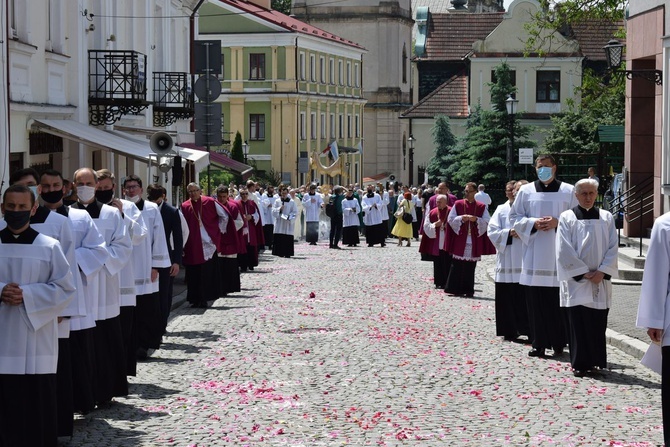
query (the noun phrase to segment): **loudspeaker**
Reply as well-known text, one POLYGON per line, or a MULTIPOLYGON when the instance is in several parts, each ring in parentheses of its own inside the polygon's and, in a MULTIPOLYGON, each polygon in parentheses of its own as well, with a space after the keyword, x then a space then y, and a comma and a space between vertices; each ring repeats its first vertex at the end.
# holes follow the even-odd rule
POLYGON ((175 156, 173 160, 172 175, 172 186, 177 187, 181 186, 183 179, 182 156, 175 156))
POLYGON ((159 155, 167 155, 172 149, 174 145, 173 139, 168 133, 164 132, 156 132, 151 136, 150 141, 150 147, 153 152, 159 155))

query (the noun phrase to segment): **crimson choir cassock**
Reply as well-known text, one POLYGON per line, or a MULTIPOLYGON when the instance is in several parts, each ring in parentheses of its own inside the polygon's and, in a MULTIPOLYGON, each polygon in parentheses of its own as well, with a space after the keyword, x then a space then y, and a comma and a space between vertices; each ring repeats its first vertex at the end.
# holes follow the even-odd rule
POLYGON ((245 246, 246 250, 240 250, 238 257, 239 266, 242 272, 249 270, 253 270, 258 264, 258 247, 264 244, 259 242, 259 238, 263 238, 263 232, 260 213, 257 206, 253 200, 242 200, 238 202, 240 207, 244 225, 238 232, 241 238, 242 242, 245 246))
POLYGON ((451 249, 452 259, 449 274, 445 288, 445 292, 455 295, 474 296, 475 271, 476 264, 482 255, 493 253, 490 242, 485 234, 490 217, 485 205, 479 202, 462 199, 455 202, 448 216, 448 221, 454 233, 451 237, 451 249), (462 215, 476 216, 476 222, 463 221, 462 215))
POLYGON ((239 241, 237 230, 243 226, 243 222, 236 204, 229 200, 225 203, 218 201, 217 202, 223 209, 227 216, 223 219, 225 223, 224 231, 221 232, 218 250, 218 258, 217 258, 219 273, 219 296, 224 296, 230 293, 240 292, 241 288, 239 265, 237 258, 239 251, 238 245, 239 241))
POLYGON ((219 216, 218 206, 212 197, 202 196, 197 200, 188 200, 182 203, 181 209, 189 230, 189 236, 184 247, 183 262, 186 270, 187 300, 195 307, 207 308, 207 302, 217 299, 219 288, 217 284, 218 278, 216 268, 216 251, 220 241, 219 216))
POLYGON ((443 289, 447 281, 451 264, 451 258, 450 250, 451 238, 453 233, 449 227, 447 220, 451 207, 448 206, 441 210, 436 207, 431 209, 423 226, 424 239, 426 240, 425 246, 433 261, 434 281, 435 287, 443 289), (438 222, 441 222, 438 226, 434 225, 438 222))

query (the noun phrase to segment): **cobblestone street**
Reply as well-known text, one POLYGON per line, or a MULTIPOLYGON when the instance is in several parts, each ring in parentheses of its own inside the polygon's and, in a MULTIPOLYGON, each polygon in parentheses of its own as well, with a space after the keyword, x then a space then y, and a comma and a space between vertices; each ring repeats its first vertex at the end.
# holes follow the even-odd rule
POLYGON ((183 306, 174 312, 163 347, 148 361, 139 365, 137 378, 131 378, 131 395, 76 421, 74 438, 64 445, 73 446, 356 446, 438 446, 653 446, 661 444, 660 377, 639 364, 637 359, 608 346, 609 370, 598 377, 578 379, 571 374, 568 353, 556 359, 528 358, 528 345, 505 342, 495 336, 493 283, 488 274, 495 257, 488 257, 478 265, 475 298, 450 297, 432 286, 432 264, 420 261, 416 246, 401 249, 389 241, 389 247, 330 250, 325 245, 296 244, 296 257, 286 260, 262 254, 259 268, 242 276, 242 292, 220 299, 206 310, 183 306))

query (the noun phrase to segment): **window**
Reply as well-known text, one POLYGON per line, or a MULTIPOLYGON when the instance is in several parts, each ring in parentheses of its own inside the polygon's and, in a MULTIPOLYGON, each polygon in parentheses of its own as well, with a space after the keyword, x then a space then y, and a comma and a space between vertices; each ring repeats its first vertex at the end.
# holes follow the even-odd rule
POLYGON ((305 74, 306 66, 305 54, 306 53, 302 52, 299 55, 299 71, 300 69, 299 76, 300 80, 305 80, 306 78, 306 72, 305 74))
POLYGON ((313 141, 317 138, 317 128, 316 117, 316 113, 312 112, 310 116, 310 137, 313 141))
POLYGON ((352 85, 351 82, 351 62, 347 62, 347 64, 346 71, 347 69, 346 78, 346 85, 350 87, 352 85))
POLYGON ((265 80, 265 54, 250 54, 250 80, 265 80))
POLYGON ((316 60, 315 55, 310 55, 310 79, 312 82, 316 82, 316 60))
POLYGON ((560 102, 560 71, 537 71, 536 102, 560 102))
POLYGON ((305 112, 300 112, 300 124, 299 122, 300 128, 300 139, 305 141, 306 137, 306 116, 305 112))
POLYGON ((352 136, 352 127, 353 129, 352 121, 352 117, 349 113, 349 115, 347 115, 347 138, 351 138, 352 136))
POLYGON ((330 138, 333 139, 334 139, 336 134, 335 123, 335 116, 334 114, 330 114, 330 138))
POLYGON ((354 65, 354 75, 355 87, 360 87, 360 80, 359 65, 360 64, 356 63, 354 65))
POLYGON ((221 72, 218 76, 218 79, 222 81, 225 79, 224 72, 225 74, 225 63, 224 65, 225 56, 223 53, 221 56, 221 69, 220 67, 221 72))
POLYGON ((355 137, 358 138, 360 137, 360 119, 358 113, 357 115, 356 113, 354 123, 355 121, 355 137))
POLYGON ((320 134, 320 138, 325 139, 327 136, 326 116, 325 113, 321 113, 320 116, 320 126, 321 130, 320 134))
POLYGON ((339 85, 344 85, 344 78, 343 65, 343 61, 339 60, 341 61, 338 61, 338 75, 339 85))
POLYGON ((265 140, 265 114, 249 114, 250 129, 249 134, 251 140, 265 140))
POLYGON ((335 70, 334 59, 332 58, 330 58, 329 63, 329 83, 332 85, 336 84, 335 83, 335 70))
POLYGON ((338 135, 340 139, 344 138, 344 116, 341 114, 339 114, 338 117, 338 122, 339 126, 338 131, 338 135))
POLYGON ((326 76, 325 59, 324 57, 320 57, 320 82, 324 84, 326 83, 326 76))

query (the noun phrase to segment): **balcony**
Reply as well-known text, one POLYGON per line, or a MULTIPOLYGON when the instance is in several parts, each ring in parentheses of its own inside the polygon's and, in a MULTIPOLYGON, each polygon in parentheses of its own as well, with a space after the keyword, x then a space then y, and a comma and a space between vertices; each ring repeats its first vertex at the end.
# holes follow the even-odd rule
POLYGON ((146 55, 133 50, 89 50, 89 88, 88 92, 89 108, 89 121, 91 125, 102 125, 113 124, 126 114, 138 114, 150 105, 146 98, 146 55))
POLYGON ((154 126, 159 127, 168 126, 175 123, 177 119, 188 119, 194 115, 194 105, 189 73, 169 72, 153 72, 153 120, 154 126))

